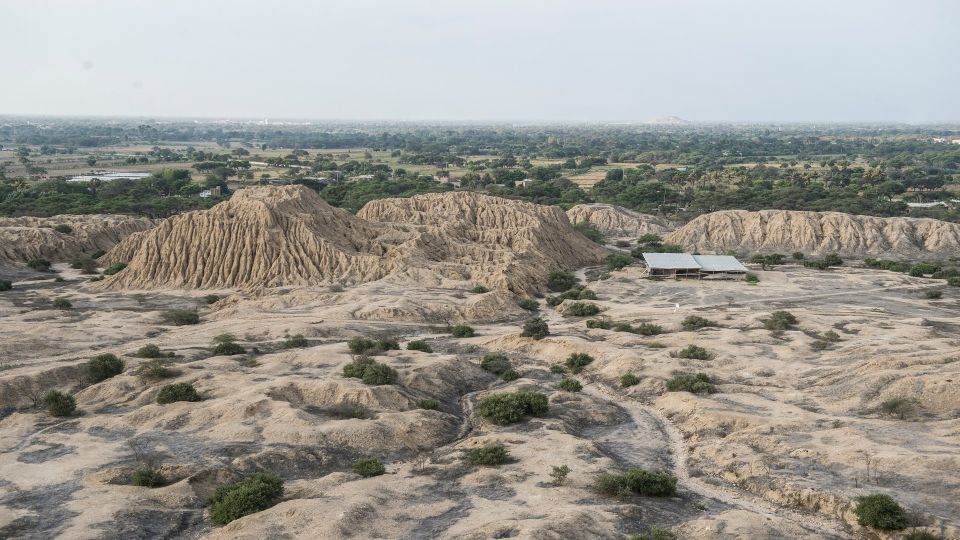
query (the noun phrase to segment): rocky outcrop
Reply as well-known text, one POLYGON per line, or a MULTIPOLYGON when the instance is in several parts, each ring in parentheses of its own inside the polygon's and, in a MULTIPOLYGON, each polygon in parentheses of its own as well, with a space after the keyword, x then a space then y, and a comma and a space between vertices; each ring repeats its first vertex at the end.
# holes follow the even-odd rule
POLYGON ((98 250, 106 251, 131 234, 150 229, 154 226, 154 221, 150 219, 116 215, 61 215, 53 217, 22 217, 0 218, 0 266, 10 267, 20 265, 31 259, 44 258, 54 262, 69 260, 83 254, 92 254, 98 250), (58 225, 70 226, 71 232, 59 232, 53 228, 58 225))
POLYGON ((931 219, 909 218, 886 218, 830 212, 813 212, 774 210, 752 211, 728 210, 699 216, 665 238, 666 242, 683 245, 687 250, 705 252, 774 252, 789 253, 797 251, 812 255, 835 253, 848 257, 928 258, 953 256, 960 252, 960 224, 931 219))
POLYGON ((102 283, 105 288, 251 288, 313 285, 333 283, 355 284, 387 278, 420 284, 442 285, 462 281, 529 294, 541 290, 547 273, 553 269, 578 267, 601 262, 606 252, 574 230, 561 209, 469 193, 426 194, 406 199, 385 199, 369 203, 355 216, 329 205, 314 192, 302 186, 255 187, 238 191, 231 199, 208 210, 193 212, 168 219, 149 232, 127 239, 106 255, 106 262, 128 262, 128 268, 102 283))
POLYGON ((646 234, 653 234, 662 235, 677 228, 676 224, 660 217, 641 213, 614 205, 596 203, 576 205, 567 211, 567 215, 572 223, 589 222, 604 234, 611 236, 640 236, 646 234))

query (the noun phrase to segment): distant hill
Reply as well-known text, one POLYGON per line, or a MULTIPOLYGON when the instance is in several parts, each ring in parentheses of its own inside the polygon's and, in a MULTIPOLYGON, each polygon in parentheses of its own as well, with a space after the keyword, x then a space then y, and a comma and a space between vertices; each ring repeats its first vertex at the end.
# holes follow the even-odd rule
POLYGON ((646 121, 645 124, 654 125, 689 125, 692 123, 688 121, 675 116, 662 116, 646 121))

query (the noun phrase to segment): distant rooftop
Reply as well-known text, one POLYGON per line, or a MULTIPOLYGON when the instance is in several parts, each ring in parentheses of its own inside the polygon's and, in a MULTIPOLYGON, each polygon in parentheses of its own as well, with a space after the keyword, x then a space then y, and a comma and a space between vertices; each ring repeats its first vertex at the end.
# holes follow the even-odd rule
POLYGON ((103 172, 87 175, 80 175, 69 178, 66 182, 77 183, 82 183, 89 182, 94 179, 98 179, 102 181, 107 182, 119 179, 126 179, 137 180, 146 178, 152 175, 150 173, 130 172, 107 172, 103 172))
POLYGON ((650 269, 693 269, 711 272, 745 272, 748 270, 735 257, 724 255, 692 255, 684 253, 643 253, 643 258, 650 269))

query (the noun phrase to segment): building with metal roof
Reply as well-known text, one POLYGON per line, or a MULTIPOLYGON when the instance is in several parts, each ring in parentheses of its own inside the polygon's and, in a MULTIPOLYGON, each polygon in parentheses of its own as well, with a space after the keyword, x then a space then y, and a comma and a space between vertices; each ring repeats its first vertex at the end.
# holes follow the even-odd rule
POLYGON ((746 277, 747 269, 735 257, 723 255, 694 255, 683 253, 642 253, 647 268, 646 277, 665 278, 728 279, 742 279, 746 277))

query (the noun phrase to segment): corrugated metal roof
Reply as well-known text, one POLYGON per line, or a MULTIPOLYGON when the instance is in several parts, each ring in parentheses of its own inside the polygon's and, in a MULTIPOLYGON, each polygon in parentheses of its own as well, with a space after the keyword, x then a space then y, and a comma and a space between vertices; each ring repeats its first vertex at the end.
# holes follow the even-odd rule
POLYGON ((735 257, 722 255, 693 255, 692 257, 700 266, 703 271, 739 271, 746 272, 747 270, 735 257))
POLYGON ((649 268, 672 269, 698 269, 702 267, 690 254, 680 253, 642 253, 643 257, 649 268))

